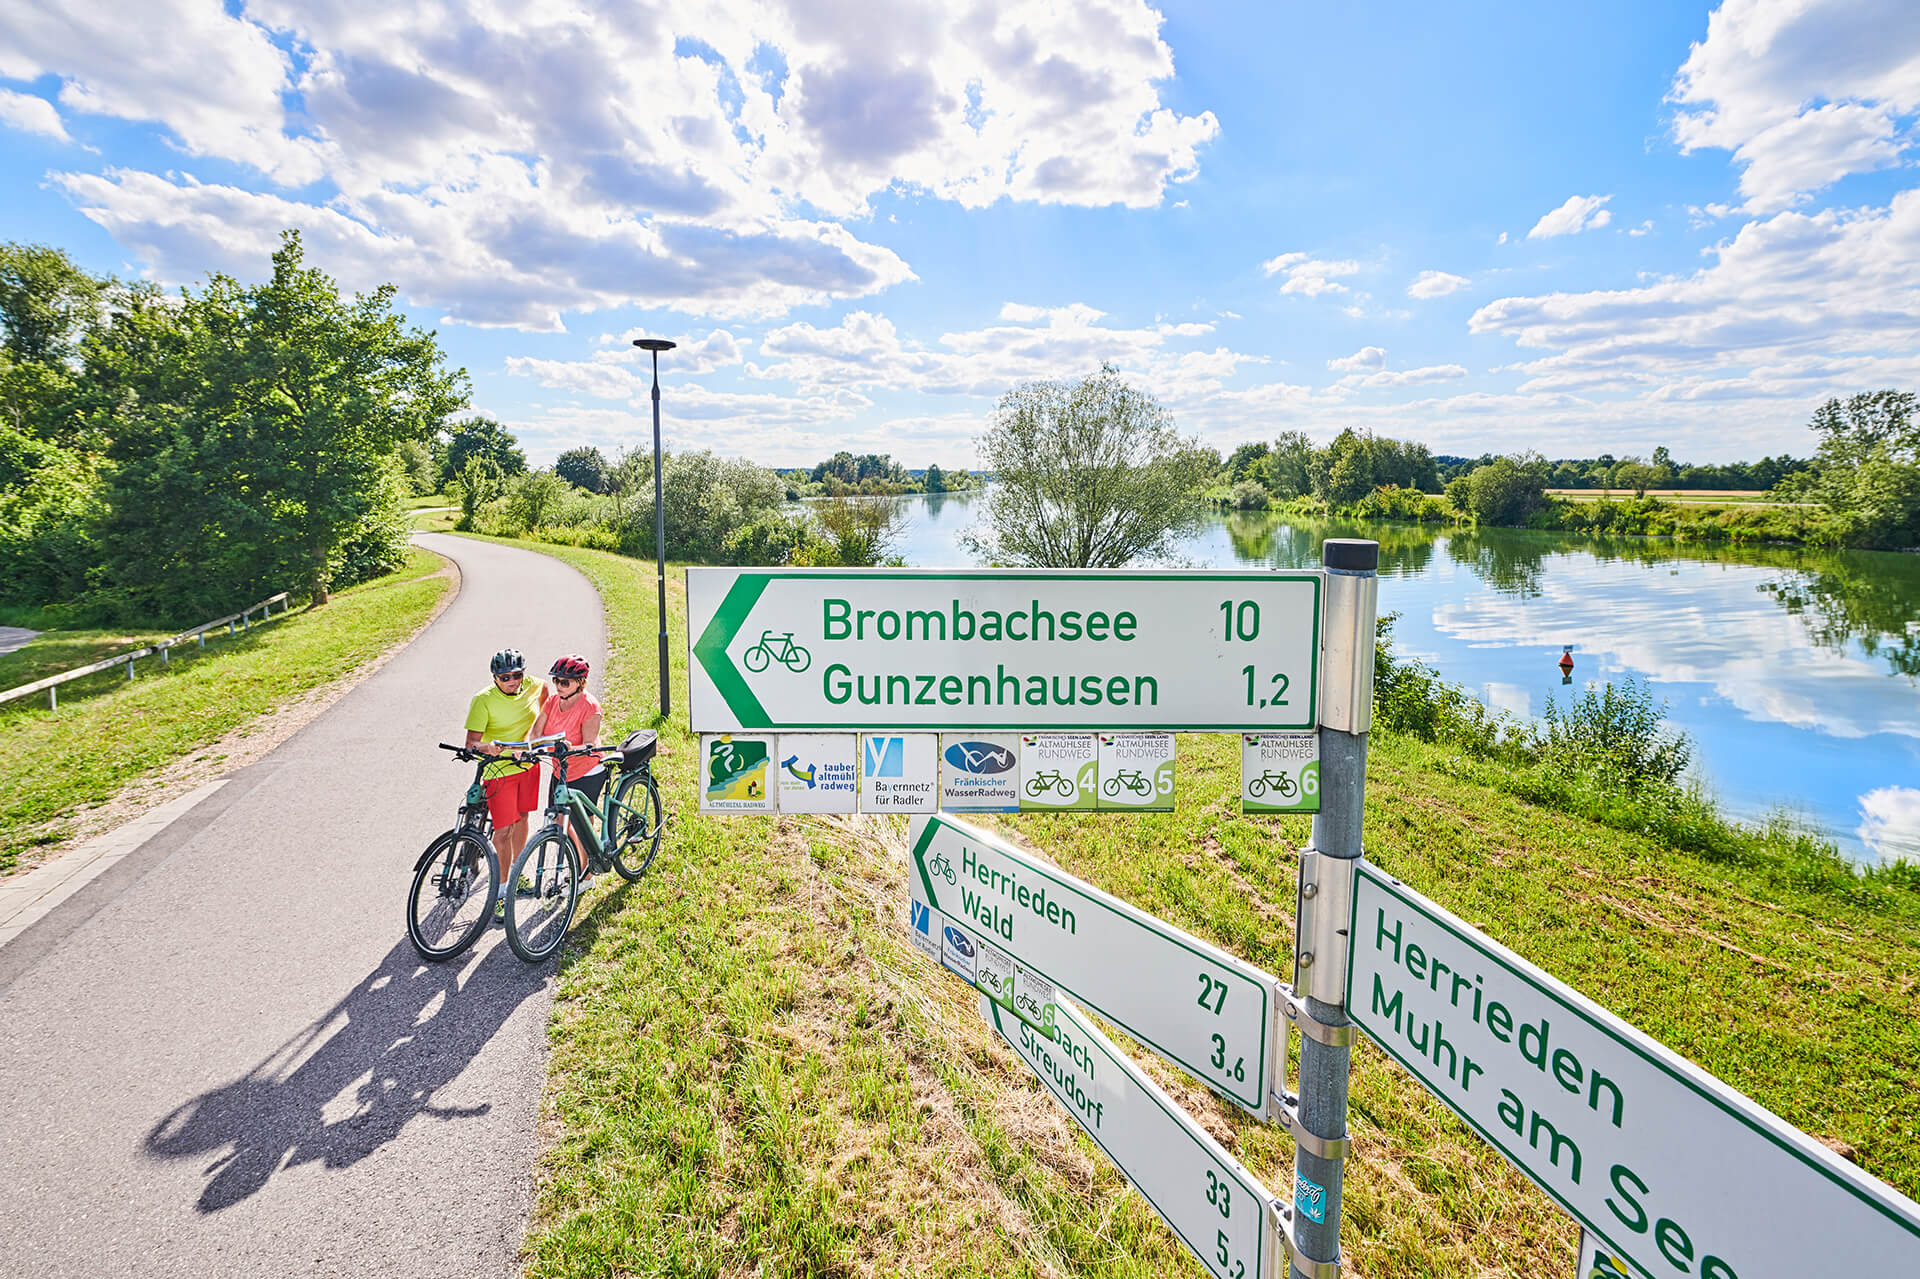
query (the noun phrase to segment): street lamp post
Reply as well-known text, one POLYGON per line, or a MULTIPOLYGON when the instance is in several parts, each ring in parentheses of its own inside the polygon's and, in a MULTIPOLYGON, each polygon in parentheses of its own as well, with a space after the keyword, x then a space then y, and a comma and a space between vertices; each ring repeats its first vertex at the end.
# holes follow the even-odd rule
POLYGON ((656 551, 657 564, 658 640, 660 714, 663 724, 670 712, 670 691, 664 569, 664 515, 662 477, 663 467, 660 416, 660 390, 658 380, 658 357, 660 352, 675 349, 676 343, 670 340, 655 338, 639 338, 632 345, 652 353, 653 377, 651 391, 653 422, 656 551))

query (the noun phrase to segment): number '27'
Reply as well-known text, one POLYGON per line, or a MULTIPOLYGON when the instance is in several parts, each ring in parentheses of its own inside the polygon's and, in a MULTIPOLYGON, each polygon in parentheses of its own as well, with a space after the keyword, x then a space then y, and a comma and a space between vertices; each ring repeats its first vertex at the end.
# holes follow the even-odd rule
POLYGON ((1219 981, 1204 973, 1197 976, 1201 989, 1196 1005, 1217 1015, 1222 1012, 1228 986, 1223 981, 1219 981))

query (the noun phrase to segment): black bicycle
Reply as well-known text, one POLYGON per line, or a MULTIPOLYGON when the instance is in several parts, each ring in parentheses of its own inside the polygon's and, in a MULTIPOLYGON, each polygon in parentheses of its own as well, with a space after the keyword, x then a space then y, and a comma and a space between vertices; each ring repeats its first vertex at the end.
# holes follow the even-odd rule
POLYGON ((433 963, 452 959, 471 947, 488 926, 499 883, 499 868, 482 778, 487 767, 499 758, 476 750, 441 743, 439 748, 452 752, 457 760, 476 763, 475 777, 467 790, 453 826, 433 840, 417 860, 407 901, 407 931, 419 955, 433 963))
POLYGON ((514 865, 507 881, 518 888, 506 897, 505 924, 509 946, 524 962, 540 962, 557 951, 571 923, 580 894, 581 860, 573 834, 585 842, 585 864, 595 874, 612 870, 631 883, 643 877, 657 854, 666 821, 651 764, 658 743, 654 733, 645 730, 631 734, 618 748, 573 748, 558 736, 502 745, 525 750, 527 758, 546 757, 553 764, 542 826, 529 839, 514 865), (567 759, 584 754, 617 757, 618 778, 607 788, 599 808, 563 781, 567 759))

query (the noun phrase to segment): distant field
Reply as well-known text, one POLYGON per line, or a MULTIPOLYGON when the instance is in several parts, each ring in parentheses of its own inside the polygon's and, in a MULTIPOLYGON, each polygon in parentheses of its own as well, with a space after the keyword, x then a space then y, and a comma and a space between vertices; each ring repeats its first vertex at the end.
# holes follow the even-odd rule
MULTIPOLYGON (((1648 489, 1645 496, 1684 503, 1709 504, 1743 503, 1762 505, 1795 506, 1808 504, 1784 502, 1771 498, 1766 491, 1734 490, 1696 490, 1648 489)), ((1578 501, 1600 500, 1604 497, 1619 498, 1634 496, 1632 489, 1547 489, 1548 494, 1578 501)))

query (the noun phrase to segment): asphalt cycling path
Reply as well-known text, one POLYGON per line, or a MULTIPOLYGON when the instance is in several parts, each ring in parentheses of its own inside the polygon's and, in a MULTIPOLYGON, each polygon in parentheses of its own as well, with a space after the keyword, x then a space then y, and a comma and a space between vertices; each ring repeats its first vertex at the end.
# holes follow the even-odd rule
POLYGON ((434 745, 457 740, 469 697, 486 684, 489 654, 511 644, 541 669, 560 652, 581 651, 600 670, 605 636, 598 594, 574 569, 536 553, 458 538, 426 535, 420 542, 458 562, 462 589, 441 617, 367 681, 122 863, 0 950, 0 1190, 5 1202, 0 1274, 28 1276, 488 1276, 516 1273, 531 1197, 553 965, 522 965, 493 928, 467 957, 448 965, 421 964, 404 934, 403 901, 417 852, 450 821, 471 773, 434 745), (18 972, 4 964, 21 942, 39 956, 18 972))

